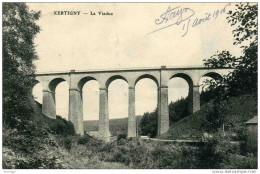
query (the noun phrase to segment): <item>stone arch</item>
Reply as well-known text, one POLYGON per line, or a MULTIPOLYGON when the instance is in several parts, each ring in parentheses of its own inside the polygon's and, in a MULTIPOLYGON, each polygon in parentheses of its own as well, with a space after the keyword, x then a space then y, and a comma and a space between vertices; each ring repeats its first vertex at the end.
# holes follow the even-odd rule
POLYGON ((83 88, 86 82, 87 83, 89 81, 94 80, 98 82, 99 81, 95 78, 90 76, 85 76, 87 77, 84 77, 79 81, 77 85, 79 90, 82 91, 83 88))
POLYGON ((55 90, 59 83, 64 82, 62 81, 67 81, 65 79, 61 78, 56 78, 54 79, 53 79, 50 81, 48 86, 51 92, 55 92, 55 90))
POLYGON ((120 75, 114 75, 109 78, 108 79, 106 82, 106 88, 108 91, 108 88, 112 81, 113 82, 115 80, 120 79, 125 81, 125 83, 126 81, 128 85, 129 84, 126 78, 120 75))
POLYGON ((157 87, 159 87, 159 83, 157 79, 157 78, 152 75, 148 74, 144 74, 140 76, 135 80, 135 81, 134 85, 135 87, 139 80, 140 81, 141 79, 148 78, 152 80, 156 83, 157 87))
POLYGON ((193 84, 193 81, 190 75, 183 73, 177 73, 173 75, 172 75, 169 80, 176 77, 179 77, 185 80, 186 80, 187 84, 188 82, 188 84, 190 88, 193 84))
POLYGON ((219 80, 219 79, 223 78, 222 75, 218 74, 220 73, 214 72, 207 72, 203 74, 199 77, 197 84, 199 84, 201 78, 204 77, 210 77, 215 80, 219 80))

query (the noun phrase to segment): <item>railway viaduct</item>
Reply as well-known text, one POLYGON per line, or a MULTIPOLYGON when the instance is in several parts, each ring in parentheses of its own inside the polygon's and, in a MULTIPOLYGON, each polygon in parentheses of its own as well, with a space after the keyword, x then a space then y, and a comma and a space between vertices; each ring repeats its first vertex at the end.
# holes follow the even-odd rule
POLYGON ((158 68, 144 68, 126 69, 104 70, 77 71, 73 70, 68 72, 38 73, 36 75, 36 80, 42 84, 43 91, 42 113, 51 118, 56 119, 55 89, 60 82, 65 81, 69 84, 69 115, 68 120, 72 122, 74 125, 76 133, 83 135, 83 112, 82 89, 85 83, 91 80, 96 80, 99 84, 99 134, 101 139, 107 142, 110 140, 109 125, 108 100, 108 88, 110 83, 114 80, 121 79, 127 82, 129 86, 128 113, 128 137, 136 137, 135 102, 135 87, 138 81, 144 78, 150 78, 157 84, 158 90, 158 135, 165 133, 169 127, 168 91, 168 84, 169 80, 175 77, 180 77, 186 80, 189 86, 189 92, 190 108, 191 112, 197 112, 200 108, 200 103, 199 82, 202 77, 210 77, 214 79, 218 79, 234 70, 226 68, 212 69, 204 67, 170 67, 162 66, 158 68))

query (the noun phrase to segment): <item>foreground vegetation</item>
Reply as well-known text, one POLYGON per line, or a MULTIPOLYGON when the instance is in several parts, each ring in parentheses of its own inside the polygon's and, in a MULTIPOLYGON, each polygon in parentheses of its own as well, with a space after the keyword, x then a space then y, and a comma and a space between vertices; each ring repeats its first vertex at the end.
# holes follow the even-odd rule
MULTIPOLYGON (((80 168, 103 168, 107 169, 112 168, 135 168, 150 169, 154 168, 189 169, 203 168, 207 169, 214 168, 257 168, 257 154, 251 153, 245 148, 244 144, 234 144, 230 143, 233 137, 229 135, 223 136, 222 132, 218 131, 211 137, 205 137, 201 140, 208 142, 206 143, 201 142, 190 144, 166 142, 159 142, 150 140, 134 139, 127 139, 125 134, 119 135, 116 141, 111 142, 107 144, 88 135, 81 137, 75 134, 73 126, 71 123, 57 116, 54 120, 47 117, 41 113, 40 105, 34 104, 34 109, 35 119, 30 121, 17 120, 18 126, 14 129, 4 127, 3 132, 3 168, 9 169, 29 168, 39 169, 44 168, 69 168, 73 169, 80 168)), ((165 137, 169 138, 175 135, 182 135, 182 133, 173 134, 177 129, 173 126, 165 137)), ((188 117, 178 122, 181 130, 185 124, 183 123, 188 117)), ((255 107, 251 102, 248 106, 248 112, 254 113, 250 108, 255 107)), ((197 117, 199 112, 193 115, 193 121, 198 122, 197 117)), ((184 128, 183 135, 187 135, 184 128)), ((190 133, 197 129, 191 129, 190 133)), ((189 122, 186 122, 187 129, 189 122)), ((241 111, 245 109, 241 107, 241 111)))
POLYGON ((222 131, 223 135, 223 123, 224 125, 224 129, 226 134, 230 134, 233 141, 245 141, 246 133, 246 127, 245 122, 246 122, 253 117, 257 115, 257 98, 253 95, 242 95, 244 96, 230 98, 228 101, 222 101, 222 107, 218 109, 218 116, 214 110, 216 106, 212 101, 202 106, 201 110, 193 114, 186 117, 178 122, 172 124, 169 130, 166 134, 162 135, 161 138, 172 139, 197 139, 203 136, 204 133, 212 134, 218 131, 222 131))

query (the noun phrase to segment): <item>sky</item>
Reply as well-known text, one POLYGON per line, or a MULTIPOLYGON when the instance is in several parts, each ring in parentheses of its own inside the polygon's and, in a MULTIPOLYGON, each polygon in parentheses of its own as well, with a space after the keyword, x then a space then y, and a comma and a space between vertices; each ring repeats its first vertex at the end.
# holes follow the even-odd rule
MULTIPOLYGON (((35 39, 36 49, 39 58, 35 63, 37 72, 69 71, 73 69, 78 70, 105 69, 143 67, 159 67, 163 65, 170 66, 196 66, 203 65, 203 59, 208 59, 218 51, 229 50, 233 55, 237 56, 241 55, 241 49, 233 44, 232 28, 225 18, 228 16, 220 11, 234 10, 236 4, 220 3, 27 3, 30 10, 41 11, 41 16, 37 23, 42 29, 35 39), (56 15, 54 14, 63 11, 80 11, 80 15, 56 15), (99 15, 99 12, 110 13, 114 15, 99 15), (199 22, 201 18, 205 22, 199 22), (90 15, 94 13, 97 15, 90 15)), ((121 80, 114 80, 109 87, 109 118, 118 118, 127 117, 128 89, 128 84, 121 80)), ((156 108, 157 102, 157 88, 154 82, 149 79, 143 79, 136 85, 136 115, 140 115, 147 111, 151 112, 156 108)), ((96 81, 90 81, 83 86, 83 108, 84 120, 98 120, 98 108, 99 86, 96 81)), ((57 113, 65 118, 68 118, 68 86, 64 81, 56 87, 56 107, 57 113)), ((185 80, 179 78, 175 78, 169 81, 169 102, 188 96, 188 86, 185 80)), ((39 84, 34 87, 34 95, 39 102, 42 102, 41 85, 39 84)))

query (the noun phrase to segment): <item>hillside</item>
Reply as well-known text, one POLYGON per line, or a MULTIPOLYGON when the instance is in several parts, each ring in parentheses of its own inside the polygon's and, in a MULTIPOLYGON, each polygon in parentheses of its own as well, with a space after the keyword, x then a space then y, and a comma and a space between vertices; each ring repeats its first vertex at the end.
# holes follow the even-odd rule
MULTIPOLYGON (((127 132, 128 118, 121 118, 117 119, 109 119, 109 129, 112 135, 114 135, 114 136, 122 133, 126 133, 127 132)), ((93 131, 98 131, 98 120, 91 120, 89 121, 84 121, 84 131, 88 132, 93 131)), ((137 123, 139 123, 141 119, 142 116, 136 116, 137 123)))
MULTIPOLYGON (((21 125, 14 129, 3 128, 3 168, 8 169, 55 169, 59 168, 82 169, 98 168, 99 169, 113 169, 136 168, 142 169, 161 168, 171 169, 210 168, 257 168, 257 157, 250 155, 244 156, 230 150, 231 146, 221 146, 226 155, 221 157, 220 161, 216 163, 214 157, 219 155, 219 151, 212 154, 208 154, 208 150, 203 147, 196 147, 185 144, 180 144, 164 142, 157 142, 148 140, 136 139, 126 139, 122 138, 107 144, 101 141, 95 139, 87 135, 80 137, 74 134, 71 130, 71 123, 60 117, 56 119, 50 119, 41 113, 41 105, 38 103, 34 103, 34 117, 33 121, 25 122, 21 121, 21 125), (205 155, 211 158, 207 161, 215 165, 208 165, 205 161, 205 155)), ((197 129, 199 126, 201 115, 210 106, 204 106, 201 111, 194 114, 172 125, 170 131, 164 135, 167 138, 179 138, 185 135, 193 136, 200 133, 197 129)), ((229 122, 240 123, 256 113, 256 104, 255 99, 247 95, 237 99, 231 100, 227 107, 235 113, 230 115, 229 122), (244 113, 245 117, 236 115, 244 113)), ((126 119, 117 119, 110 122, 116 125, 123 122, 127 123, 126 119)))
MULTIPOLYGON (((30 103, 33 108, 33 115, 30 121, 22 120, 18 120, 19 122, 15 129, 11 129, 7 127, 3 126, 3 152, 2 157, 3 161, 2 165, 4 169, 53 169, 68 168, 72 169, 85 168, 83 169, 92 168, 104 169, 115 168, 128 168, 126 165, 115 162, 109 162, 103 161, 98 158, 91 158, 87 156, 87 147, 78 144, 81 138, 77 135, 75 135, 73 124, 58 116, 54 120, 42 114, 41 109, 42 105, 32 99, 30 103)), ((89 139, 101 146, 105 145, 105 144, 88 136, 89 139)))
MULTIPOLYGON (((244 96, 230 98, 229 101, 223 103, 225 111, 225 122, 224 126, 226 127, 226 131, 233 133, 233 139, 236 140, 241 132, 240 131, 245 126, 245 122, 257 115, 257 98, 250 95, 242 95, 244 96)), ((205 119, 205 115, 213 106, 212 102, 209 102, 201 107, 201 110, 177 122, 173 123, 170 127, 169 131, 158 138, 167 139, 195 139, 200 138, 204 132, 200 129, 202 124, 205 119)))

